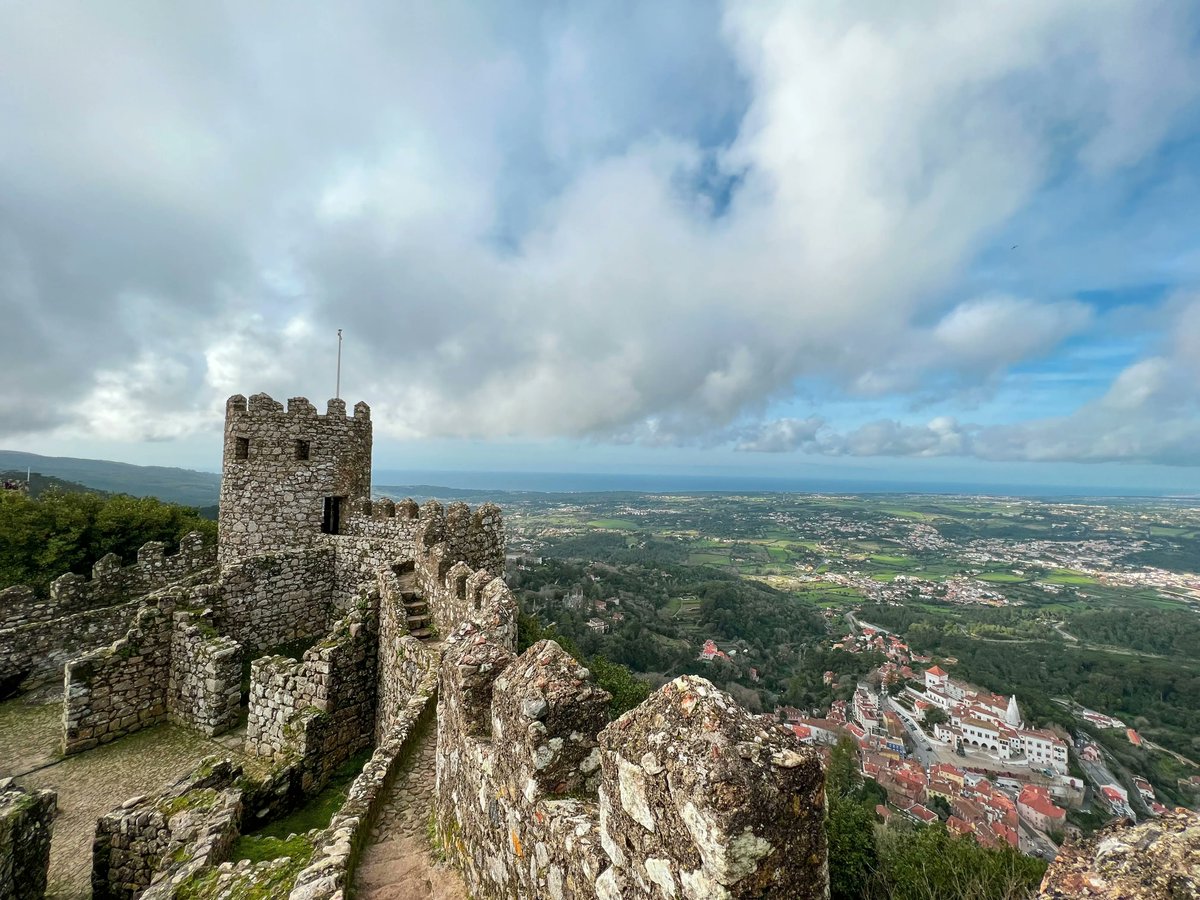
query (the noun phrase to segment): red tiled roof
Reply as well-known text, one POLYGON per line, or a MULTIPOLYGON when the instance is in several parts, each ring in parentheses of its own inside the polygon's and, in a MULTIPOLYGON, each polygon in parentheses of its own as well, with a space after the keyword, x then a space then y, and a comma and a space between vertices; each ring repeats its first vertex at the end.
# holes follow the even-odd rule
POLYGON ((1054 804, 1045 788, 1041 786, 1029 784, 1024 786, 1018 799, 1018 804, 1046 818, 1058 820, 1065 818, 1065 811, 1054 804))
POLYGON ((927 674, 931 674, 938 677, 946 676, 948 673, 937 665, 935 665, 927 670, 927 674))

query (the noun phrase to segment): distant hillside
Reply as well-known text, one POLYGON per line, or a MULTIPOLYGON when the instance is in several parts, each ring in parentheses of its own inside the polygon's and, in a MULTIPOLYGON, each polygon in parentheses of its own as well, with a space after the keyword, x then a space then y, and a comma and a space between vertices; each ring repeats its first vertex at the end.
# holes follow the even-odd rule
POLYGON ((220 475, 179 468, 152 466, 140 466, 110 461, 44 456, 16 451, 0 450, 0 470, 23 473, 30 469, 42 475, 64 480, 104 492, 156 497, 162 500, 190 506, 209 506, 217 503, 219 497, 220 475))
POLYGON ((6 481, 29 482, 29 494, 33 499, 48 491, 53 490, 72 493, 93 493, 104 494, 105 492, 74 482, 52 476, 44 475, 37 471, 29 472, 25 469, 0 469, 0 479, 6 481))

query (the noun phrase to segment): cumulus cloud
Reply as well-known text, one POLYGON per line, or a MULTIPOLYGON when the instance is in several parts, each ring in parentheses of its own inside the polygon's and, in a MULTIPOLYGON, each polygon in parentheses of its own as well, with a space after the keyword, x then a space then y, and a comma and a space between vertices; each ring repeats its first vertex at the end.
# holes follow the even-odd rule
POLYGON ((780 419, 750 428, 736 447, 740 450, 774 452, 794 451, 835 456, 898 456, 913 457, 968 456, 992 461, 1087 462, 1125 462, 1200 465, 1200 304, 1200 298, 1187 296, 1174 299, 1168 306, 1170 320, 1166 339, 1154 352, 1122 369, 1102 396, 1065 416, 998 425, 963 423, 949 417, 937 417, 925 423, 905 423, 890 419, 878 420, 841 432, 822 420, 780 419))
MULTIPOLYGON (((1035 439, 938 420, 918 427, 882 422, 843 434, 815 418, 742 426, 810 377, 854 395, 917 391, 932 380, 964 387, 985 384, 1011 365, 1045 354, 1092 322, 1089 307, 1075 300, 1008 294, 954 295, 972 254, 1064 166, 1083 166, 1098 179, 1136 163, 1166 140, 1200 85, 1190 34, 1197 14, 1189 4, 1060 0, 923 5, 697 4, 682 1, 593 8, 526 5, 514 11, 455 2, 412 8, 375 3, 294 13, 287 5, 210 4, 186 10, 139 4, 7 7, 0 15, 7 51, 0 56, 0 296, 9 343, 0 397, 0 436, 61 429, 167 439, 217 422, 225 394, 265 389, 280 394, 331 394, 334 329, 347 329, 346 388, 372 402, 380 431, 402 436, 583 436, 606 440, 731 440, 748 451, 812 447, 831 454, 1008 452, 1035 439)), ((1086 415, 1111 423, 1121 402, 1154 406, 1168 393, 1148 364, 1086 415)))

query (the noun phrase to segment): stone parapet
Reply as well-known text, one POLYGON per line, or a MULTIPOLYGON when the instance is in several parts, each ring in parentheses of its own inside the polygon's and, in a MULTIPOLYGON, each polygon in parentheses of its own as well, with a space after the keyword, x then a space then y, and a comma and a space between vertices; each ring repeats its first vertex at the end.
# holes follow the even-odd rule
POLYGON ((607 900, 669 896, 745 898, 826 898, 828 891, 827 855, 824 822, 824 778, 818 755, 809 748, 798 748, 791 732, 753 716, 703 678, 683 675, 601 731, 600 835, 611 865, 598 882, 598 895, 607 900))
POLYGON ((469 622, 454 633, 444 656, 440 679, 436 806, 440 844, 460 866, 469 890, 478 897, 623 898, 824 898, 828 892, 823 773, 816 753, 798 747, 788 731, 751 715, 704 679, 685 675, 605 728, 608 695, 593 684, 589 672, 551 641, 539 642, 519 657, 469 622))
POLYGON ((1145 900, 1200 897, 1200 813, 1182 808, 1177 808, 1159 817, 1134 826, 1126 822, 1108 827, 1088 837, 1064 846, 1044 876, 1039 896, 1045 900, 1145 900))
POLYGON ((167 714, 167 694, 171 657, 172 614, 178 599, 172 588, 149 596, 139 607, 132 625, 125 635, 110 646, 97 649, 69 662, 64 675, 63 753, 70 754, 90 749, 163 720, 167 714))
POLYGON ((304 760, 304 792, 312 791, 349 757, 370 744, 374 733, 375 715, 378 627, 374 604, 378 598, 364 597, 351 612, 334 624, 329 634, 296 661, 282 656, 260 658, 252 663, 249 712, 246 739, 246 752, 281 762, 293 759, 304 760))

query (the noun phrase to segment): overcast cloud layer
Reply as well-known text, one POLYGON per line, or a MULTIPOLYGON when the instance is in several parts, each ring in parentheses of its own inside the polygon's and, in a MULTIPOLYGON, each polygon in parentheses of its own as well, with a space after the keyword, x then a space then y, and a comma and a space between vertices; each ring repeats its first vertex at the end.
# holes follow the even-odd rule
POLYGON ((0 437, 11 446, 34 434, 90 434, 129 441, 174 439, 215 427, 229 393, 331 394, 333 331, 345 328, 350 398, 370 401, 381 433, 407 437, 584 437, 598 441, 719 444, 749 451, 1200 464, 1200 317, 1194 245, 1164 261, 1137 247, 1119 271, 1110 255, 1076 261, 1079 278, 996 275, 996 252, 1033 260, 1008 230, 1057 191, 1072 199, 1122 190, 1125 210, 1164 187, 1167 159, 1197 134, 1197 6, 1188 2, 1092 0, 696 4, 634 4, 423 4, 6 4, 0 5, 0 296, 5 335, 0 437), (1019 373, 1112 335, 1138 336, 1137 351, 1049 416, 995 415, 993 403, 1019 373), (1140 277, 1164 288, 1137 310, 1095 299, 1096 288, 1126 289, 1140 277), (823 413, 824 402, 863 403, 861 417, 823 413))

